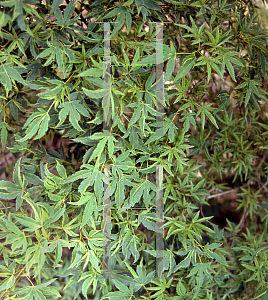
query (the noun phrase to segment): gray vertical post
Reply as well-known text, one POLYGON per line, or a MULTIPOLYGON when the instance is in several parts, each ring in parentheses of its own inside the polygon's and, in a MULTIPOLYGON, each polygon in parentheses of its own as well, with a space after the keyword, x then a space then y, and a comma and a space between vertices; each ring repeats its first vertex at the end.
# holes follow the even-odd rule
MULTIPOLYGON (((103 259, 103 273, 107 279, 109 276, 111 269, 110 261, 111 247, 111 218, 110 214, 111 208, 110 198, 111 194, 110 183, 110 178, 109 174, 110 169, 109 166, 105 166, 104 173, 105 177, 104 182, 104 197, 103 201, 104 205, 103 218, 103 227, 104 239, 103 246, 104 250, 103 259)), ((111 79, 110 68, 111 70, 110 61, 110 23, 106 22, 104 24, 104 52, 103 71, 104 87, 103 110, 103 115, 104 119, 103 126, 103 131, 107 130, 110 131, 111 129, 111 96, 109 91, 107 94, 107 90, 110 90, 111 86, 111 79)))
MULTIPOLYGON (((164 223, 164 216, 163 193, 163 166, 159 165, 156 168, 156 219, 157 217, 156 225, 157 229, 156 236, 156 273, 159 279, 163 277, 163 272, 164 246, 163 238, 164 236, 164 229, 160 227, 162 227, 164 223), (161 229, 162 233, 159 232, 161 229)), ((158 100, 164 100, 164 82, 163 65, 164 67, 163 58, 163 23, 156 23, 156 110, 163 113, 163 105, 158 100)), ((156 116, 156 121, 158 125, 155 130, 163 130, 163 116, 156 116)))

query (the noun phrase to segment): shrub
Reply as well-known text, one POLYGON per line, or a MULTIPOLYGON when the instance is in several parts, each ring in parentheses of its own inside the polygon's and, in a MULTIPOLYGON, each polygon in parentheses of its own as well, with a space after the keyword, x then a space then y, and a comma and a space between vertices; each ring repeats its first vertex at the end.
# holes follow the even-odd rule
POLYGON ((268 299, 267 219, 267 141, 268 135, 266 83, 267 31, 264 25, 265 10, 253 1, 167 0, 161 2, 150 0, 106 1, 9 0, 1 2, 0 60, 1 133, 2 155, 6 162, 0 183, 0 254, 1 299, 261 299, 268 299))

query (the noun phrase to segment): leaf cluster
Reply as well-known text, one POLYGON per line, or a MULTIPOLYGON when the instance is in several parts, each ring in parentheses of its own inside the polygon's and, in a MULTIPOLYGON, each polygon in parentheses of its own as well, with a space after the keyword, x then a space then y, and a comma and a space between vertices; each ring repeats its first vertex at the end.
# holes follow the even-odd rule
POLYGON ((267 30, 257 12, 261 8, 246 0, 165 0, 161 2, 153 0, 139 0, 117 1, 8 0, 0 2, 0 99, 1 103, 0 122, 2 157, 12 156, 0 181, 0 299, 155 299, 211 299, 215 300, 254 299, 268 300, 268 284, 267 229, 268 219, 267 188, 268 140, 266 62, 268 55, 267 30), (108 64, 104 32, 110 26, 110 51, 108 64), (163 24, 163 46, 159 51, 159 24, 163 24), (163 48, 163 55, 161 77, 156 62, 163 48), (157 239, 163 234, 163 251, 157 250, 157 239), (163 220, 156 214, 163 202, 163 220), (59 147, 51 146, 54 139, 59 139, 59 147), (155 271, 155 267, 162 270, 161 277, 155 271))

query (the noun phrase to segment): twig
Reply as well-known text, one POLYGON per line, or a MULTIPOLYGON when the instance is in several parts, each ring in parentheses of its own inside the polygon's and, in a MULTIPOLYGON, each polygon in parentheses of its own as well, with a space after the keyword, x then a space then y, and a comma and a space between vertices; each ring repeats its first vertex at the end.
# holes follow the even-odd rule
POLYGON ((207 197, 207 199, 209 199, 224 195, 234 191, 235 191, 239 190, 236 188, 234 189, 232 189, 228 191, 213 195, 207 197))
MULTIPOLYGON (((202 205, 201 203, 200 210, 201 214, 203 218, 205 218, 202 207, 202 205)), ((211 224, 212 225, 214 224, 208 220, 204 221, 207 222, 211 224)))
MULTIPOLYGON (((207 199, 209 199, 224 195, 235 191, 238 191, 239 187, 234 189, 233 189, 223 192, 222 192, 218 194, 208 196, 207 199)), ((249 184, 247 183, 246 183, 241 186, 241 187, 245 187, 249 184)), ((214 191, 216 189, 212 189, 210 192, 214 191)))
POLYGON ((6 289, 3 291, 2 292, 0 295, 0 299, 4 294, 6 294, 9 289, 12 289, 13 286, 16 285, 16 284, 18 281, 20 275, 24 270, 26 268, 26 264, 19 272, 15 279, 15 281, 11 288, 7 289, 6 289))
POLYGON ((235 235, 239 232, 240 228, 240 226, 242 230, 245 222, 247 211, 247 209, 245 209, 242 216, 237 229, 234 233, 235 235))

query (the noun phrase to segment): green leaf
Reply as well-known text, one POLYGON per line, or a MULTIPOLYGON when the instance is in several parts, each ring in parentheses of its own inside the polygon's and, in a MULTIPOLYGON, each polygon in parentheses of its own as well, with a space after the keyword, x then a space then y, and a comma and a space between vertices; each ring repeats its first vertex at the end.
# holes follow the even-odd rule
POLYGON ((80 104, 78 100, 74 100, 76 101, 64 102, 59 105, 61 109, 59 113, 59 119, 60 121, 57 126, 58 127, 62 125, 68 115, 69 115, 69 119, 74 128, 78 131, 83 131, 78 122, 80 122, 81 118, 81 114, 86 117, 90 117, 89 113, 84 106, 80 104))
POLYGON ((87 178, 90 174, 90 171, 88 170, 81 170, 79 171, 78 171, 73 174, 67 178, 64 182, 65 183, 70 183, 78 180, 83 178, 87 178))
POLYGON ((189 252, 185 259, 184 259, 175 267, 174 272, 175 272, 180 269, 183 268, 187 268, 190 264, 191 259, 193 255, 193 253, 194 252, 190 251, 189 252))
POLYGON ((138 104, 138 107, 135 109, 131 119, 128 125, 128 129, 131 125, 135 124, 140 117, 141 113, 142 112, 143 108, 142 104, 138 104))
POLYGON ((90 162, 97 157, 98 157, 98 160, 96 161, 99 161, 101 155, 105 148, 105 146, 109 138, 110 137, 106 137, 99 141, 96 148, 93 152, 88 161, 88 163, 90 162))
POLYGON ((115 16, 119 13, 122 12, 122 9, 117 7, 118 8, 115 8, 112 10, 107 14, 102 18, 105 19, 110 18, 115 16))
POLYGON ((75 1, 74 3, 73 1, 69 3, 66 7, 64 12, 63 25, 67 25, 75 9, 75 1))
POLYGON ((81 226, 82 227, 86 225, 89 219, 93 212, 93 201, 88 201, 83 213, 82 221, 81 226))
POLYGON ((236 82, 235 76, 234 69, 232 65, 229 61, 226 61, 226 65, 229 72, 234 82, 235 81, 236 82))
POLYGON ((16 185, 20 186, 22 190, 23 189, 24 189, 23 183, 21 178, 20 167, 21 158, 16 162, 15 167, 13 173, 13 179, 16 185))
POLYGON ((217 253, 210 251, 212 250, 207 249, 208 257, 212 257, 213 258, 220 263, 225 266, 228 267, 228 265, 226 261, 219 255, 217 253))
POLYGON ((111 38, 113 38, 116 33, 117 33, 122 26, 125 20, 125 16, 126 17, 125 11, 121 11, 119 15, 116 20, 115 26, 110 37, 111 38))
POLYGON ((0 285, 0 291, 8 290, 9 289, 14 285, 15 281, 15 276, 13 275, 9 277, 5 279, 4 279, 0 285))
MULTIPOLYGON (((88 69, 77 75, 79 77, 85 77, 90 76, 96 78, 102 77, 103 73, 103 71, 99 69, 95 68, 92 68, 88 69)), ((87 92, 89 91, 88 89, 87 92)))
POLYGON ((1 138, 2 150, 3 152, 6 145, 7 139, 7 133, 8 135, 7 128, 7 124, 5 123, 0 124, 2 125, 1 134, 1 138))
POLYGON ((23 84, 25 84, 25 82, 21 76, 15 68, 11 67, 8 65, 2 67, 5 69, 12 81, 14 81, 14 80, 19 82, 23 84))
POLYGON ((53 0, 53 4, 52 2, 50 13, 53 14, 53 13, 55 10, 55 9, 59 7, 59 5, 64 1, 62 0, 53 0))
POLYGON ((21 187, 11 182, 3 180, 1 180, 0 183, 0 198, 2 199, 9 200, 13 199, 19 195, 22 191, 21 187))
POLYGON ((41 222, 39 219, 38 221, 33 219, 29 217, 19 217, 16 215, 14 215, 14 218, 18 220, 20 224, 21 224, 27 228, 23 230, 33 232, 38 229, 41 228, 41 222))
POLYGON ((87 96, 91 98, 98 99, 103 98, 107 93, 108 91, 109 93, 109 90, 100 89, 94 90, 94 91, 83 88, 82 88, 84 92, 87 96), (104 93, 105 91, 106 93, 104 93))
POLYGON ((132 207, 138 202, 139 202, 142 196, 144 187, 144 184, 140 184, 142 185, 138 185, 131 189, 130 196, 130 206, 132 207))
POLYGON ((252 85, 249 81, 247 88, 247 90, 245 98, 245 105, 246 107, 250 99, 252 92, 252 85))
POLYGON ((175 56, 169 60, 167 64, 165 76, 165 81, 168 81, 172 74, 174 70, 175 66, 175 56))
POLYGON ((26 128, 25 137, 20 139, 19 140, 20 143, 25 141, 28 139, 32 138, 37 132, 38 130, 38 135, 34 138, 36 139, 41 138, 45 134, 48 129, 48 124, 50 120, 50 116, 49 115, 44 109, 40 108, 39 107, 38 111, 34 112, 26 122, 23 127, 26 128))
POLYGON ((117 207, 120 208, 122 205, 125 199, 124 183, 121 178, 117 183, 117 187, 115 195, 115 202, 117 207))
POLYGON ((191 55, 189 55, 185 57, 174 80, 174 82, 177 82, 179 79, 183 77, 190 71, 194 64, 195 64, 196 60, 195 56, 191 55))
POLYGON ((156 61, 156 57, 155 54, 150 54, 152 55, 147 55, 147 56, 143 58, 139 61, 136 63, 135 64, 133 61, 132 66, 139 66, 150 65, 154 65, 156 61))
MULTIPOLYGON (((126 23, 127 29, 127 33, 128 35, 131 29, 132 19, 132 18, 130 13, 128 12, 126 12, 126 23)), ((124 2, 123 6, 125 4, 124 2)), ((132 1, 134 0, 130 0, 132 1)))
POLYGON ((262 52, 261 50, 260 52, 260 59, 262 71, 262 73, 265 77, 266 64, 266 60, 265 57, 262 52))
POLYGON ((138 276, 131 266, 125 261, 124 262, 128 269, 131 273, 134 278, 138 278, 138 276))

